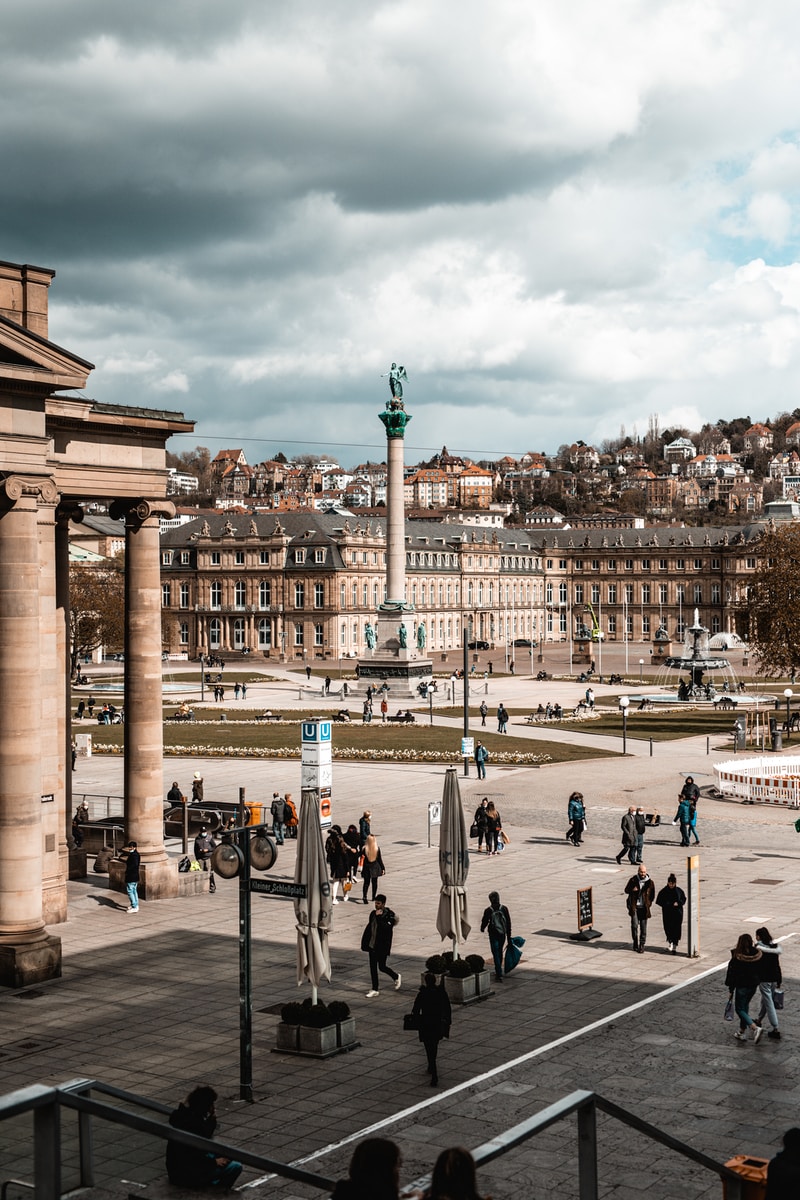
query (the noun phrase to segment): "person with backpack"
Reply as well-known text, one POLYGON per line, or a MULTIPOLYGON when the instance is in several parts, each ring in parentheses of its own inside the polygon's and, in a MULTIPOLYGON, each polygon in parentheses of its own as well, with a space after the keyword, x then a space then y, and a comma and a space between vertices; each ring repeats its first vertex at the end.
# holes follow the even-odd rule
POLYGON ((276 844, 280 846, 284 844, 284 835, 286 820, 286 806, 285 799, 277 791, 273 793, 273 797, 270 808, 272 819, 273 832, 276 840, 276 844))
POLYGON ((481 741, 476 742, 474 754, 474 760, 476 764, 478 779, 481 780, 486 778, 486 762, 488 759, 488 751, 481 741))
POLYGON ((508 908, 500 903, 500 896, 498 892, 494 891, 489 894, 490 905, 485 910, 482 918, 481 927, 482 932, 487 931, 495 968, 495 980, 503 983, 503 953, 506 942, 511 939, 511 920, 508 908))
POLYGON ((486 726, 486 719, 488 712, 488 707, 485 700, 482 700, 479 707, 479 711, 481 718, 481 726, 484 727, 486 726))
POLYGON ((209 892, 213 893, 216 889, 215 877, 210 862, 212 853, 217 844, 211 833, 206 826, 202 826, 200 834, 195 838, 194 847, 194 856, 201 866, 203 871, 210 873, 209 892))

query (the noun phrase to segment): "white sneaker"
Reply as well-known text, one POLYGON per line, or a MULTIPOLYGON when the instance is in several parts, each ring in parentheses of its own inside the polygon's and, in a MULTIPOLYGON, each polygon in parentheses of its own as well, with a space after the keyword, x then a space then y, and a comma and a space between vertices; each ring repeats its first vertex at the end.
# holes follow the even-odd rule
POLYGON ((332 900, 332 904, 335 905, 339 903, 339 901, 336 897, 332 900))
POLYGON ((129 907, 126 911, 130 914, 131 913, 138 913, 139 909, 138 907, 134 908, 133 907, 129 907))
POLYGON ((397 979, 395 981, 394 986, 395 990, 399 990, 401 986, 402 978, 401 974, 398 973, 397 979))
POLYGON ((379 990, 371 990, 366 993, 366 998, 371 998, 375 997, 379 995, 379 990))
POLYGON ((746 1031, 737 1030, 734 1035, 735 1039, 741 1041, 747 1041, 747 1036, 746 1031))
POLYGON ((754 1044, 758 1043, 763 1033, 763 1027, 759 1025, 753 1025, 753 1040, 754 1044))

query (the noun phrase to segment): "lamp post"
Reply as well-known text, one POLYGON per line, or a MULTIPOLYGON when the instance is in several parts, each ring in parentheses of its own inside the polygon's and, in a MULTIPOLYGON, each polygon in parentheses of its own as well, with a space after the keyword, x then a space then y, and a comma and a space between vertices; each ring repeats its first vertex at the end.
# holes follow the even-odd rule
POLYGON ((643 673, 644 659, 640 657, 639 661, 640 673, 640 686, 643 682, 643 673))
POLYGON ((629 696, 620 696, 618 702, 619 708, 622 713, 623 743, 623 755, 626 754, 627 740, 627 713, 630 702, 629 696))
POLYGON ((789 740, 790 732, 790 702, 793 695, 793 690, 787 686, 783 693, 786 700, 786 723, 787 741, 789 740))
POLYGON ((202 704, 204 701, 205 673, 205 660, 204 655, 201 651, 199 658, 200 662, 200 680, 201 694, 200 699, 202 704))

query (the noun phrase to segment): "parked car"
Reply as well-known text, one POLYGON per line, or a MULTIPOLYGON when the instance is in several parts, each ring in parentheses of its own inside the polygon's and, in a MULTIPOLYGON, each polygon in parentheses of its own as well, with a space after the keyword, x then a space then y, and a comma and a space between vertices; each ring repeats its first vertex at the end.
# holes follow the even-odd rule
POLYGON ((471 650, 490 650, 490 642, 483 640, 477 640, 468 643, 468 648, 471 650))
POLYGON ((536 640, 525 639, 519 638, 521 639, 515 639, 513 643, 514 647, 535 648, 538 644, 536 640))

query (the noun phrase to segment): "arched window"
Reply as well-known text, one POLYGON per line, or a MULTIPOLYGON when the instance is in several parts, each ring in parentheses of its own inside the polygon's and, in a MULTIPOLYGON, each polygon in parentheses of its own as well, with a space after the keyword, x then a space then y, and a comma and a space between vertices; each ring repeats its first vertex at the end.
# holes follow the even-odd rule
POLYGON ((233 644, 235 650, 241 650, 245 644, 245 621, 241 618, 236 618, 233 624, 233 644))
POLYGON ((237 581, 234 590, 234 607, 237 609, 242 609, 245 607, 246 597, 246 585, 244 581, 237 581))
POLYGON ((272 624, 270 618, 261 618, 258 623, 258 637, 259 649, 264 650, 270 649, 272 644, 272 624))
POLYGON ((221 621, 217 618, 213 618, 209 624, 209 648, 213 650, 219 650, 221 643, 221 621))

